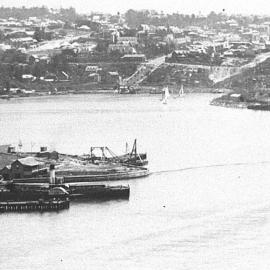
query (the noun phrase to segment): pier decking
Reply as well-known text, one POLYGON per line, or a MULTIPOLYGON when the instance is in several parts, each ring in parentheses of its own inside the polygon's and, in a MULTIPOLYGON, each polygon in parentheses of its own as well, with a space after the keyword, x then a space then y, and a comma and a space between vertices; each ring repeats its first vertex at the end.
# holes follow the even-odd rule
POLYGON ((66 209, 70 208, 69 207, 69 200, 61 201, 58 200, 54 201, 24 201, 16 202, 18 201, 8 202, 0 202, 0 213, 3 212, 24 212, 41 211, 39 212, 48 211, 56 211, 66 209))

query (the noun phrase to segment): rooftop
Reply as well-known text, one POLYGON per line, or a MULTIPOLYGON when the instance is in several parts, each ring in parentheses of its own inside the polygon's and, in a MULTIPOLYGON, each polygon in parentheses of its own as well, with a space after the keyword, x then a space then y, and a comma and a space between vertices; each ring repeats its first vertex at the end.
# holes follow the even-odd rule
POLYGON ((33 157, 26 157, 24 158, 18 159, 18 163, 19 161, 22 165, 29 166, 37 166, 42 164, 42 163, 38 161, 33 157))

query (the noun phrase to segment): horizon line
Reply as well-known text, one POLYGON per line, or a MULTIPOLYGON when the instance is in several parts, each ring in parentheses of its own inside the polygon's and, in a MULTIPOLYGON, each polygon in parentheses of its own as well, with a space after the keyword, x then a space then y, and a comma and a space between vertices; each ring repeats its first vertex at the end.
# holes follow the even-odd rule
MULTIPOLYGON (((127 13, 127 11, 132 10, 139 12, 137 11, 154 11, 158 13, 158 14, 171 15, 175 14, 186 15, 192 15, 199 16, 199 15, 203 16, 207 16, 213 12, 218 15, 235 16, 255 16, 266 17, 270 17, 270 14, 256 13, 227 13, 226 10, 218 11, 212 10, 208 12, 203 12, 199 11, 195 12, 181 12, 177 11, 173 12, 164 12, 163 10, 153 9, 149 9, 145 8, 139 9, 130 8, 123 11, 119 12, 121 14, 127 13)), ((118 12, 109 12, 105 11, 97 10, 94 9, 87 12, 88 13, 82 12, 80 12, 76 7, 72 6, 66 6, 52 7, 42 4, 39 5, 25 6, 26 5, 16 6, 1 5, 0 8, 19 8, 17 9, 24 8, 28 9, 35 8, 42 8, 42 7, 46 8, 50 10, 56 10, 73 8, 76 12, 79 15, 91 15, 92 13, 96 13, 113 15, 117 14, 118 12)))

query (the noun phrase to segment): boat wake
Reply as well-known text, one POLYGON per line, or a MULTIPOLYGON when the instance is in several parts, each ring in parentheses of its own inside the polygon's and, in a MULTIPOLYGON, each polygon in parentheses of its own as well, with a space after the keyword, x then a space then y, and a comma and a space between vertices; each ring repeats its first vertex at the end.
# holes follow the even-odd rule
POLYGON ((155 171, 150 174, 160 174, 178 172, 192 170, 204 169, 207 168, 224 167, 240 166, 253 165, 270 164, 270 161, 262 161, 258 162, 244 162, 230 163, 218 164, 214 164, 199 166, 186 167, 177 169, 155 171))

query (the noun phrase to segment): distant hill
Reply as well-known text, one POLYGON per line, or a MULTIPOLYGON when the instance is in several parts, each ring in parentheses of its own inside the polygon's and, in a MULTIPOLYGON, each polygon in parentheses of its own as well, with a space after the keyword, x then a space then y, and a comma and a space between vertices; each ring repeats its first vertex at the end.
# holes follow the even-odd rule
POLYGON ((28 8, 24 7, 0 7, 0 19, 8 19, 13 18, 19 20, 27 19, 30 17, 45 18, 43 17, 54 19, 60 19, 64 21, 74 22, 81 17, 77 14, 75 9, 71 7, 66 9, 62 8, 60 10, 56 11, 50 9, 44 6, 41 7, 32 7, 28 8))

